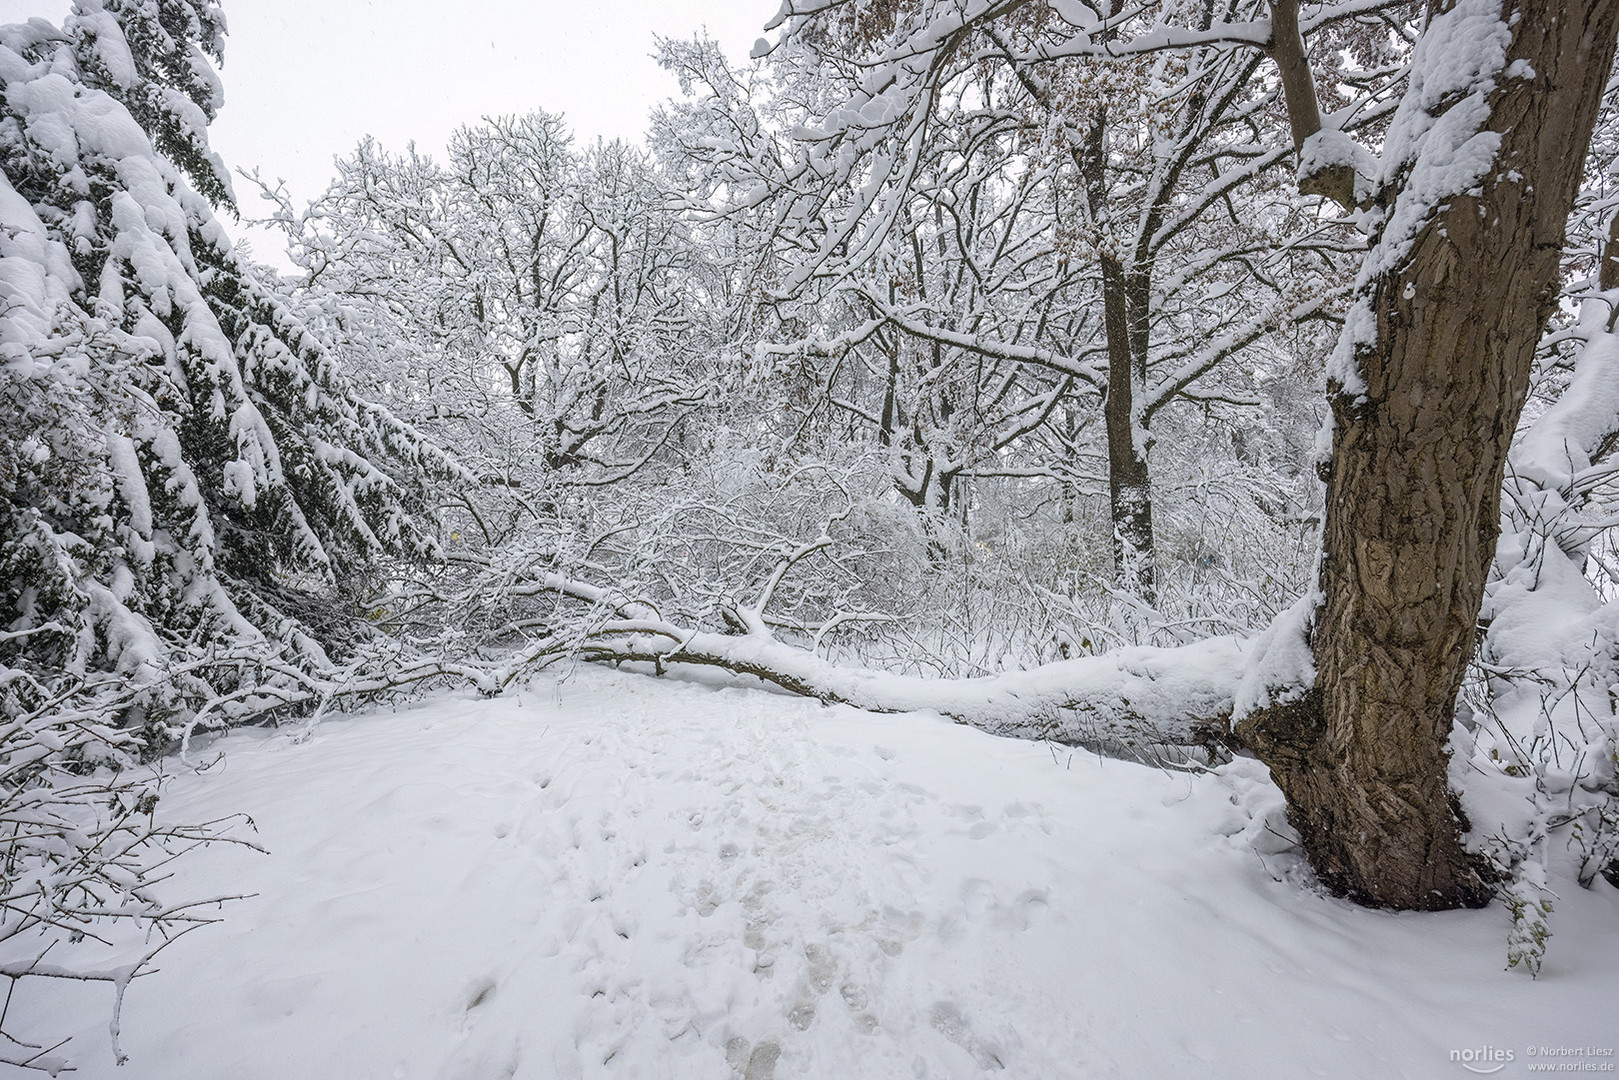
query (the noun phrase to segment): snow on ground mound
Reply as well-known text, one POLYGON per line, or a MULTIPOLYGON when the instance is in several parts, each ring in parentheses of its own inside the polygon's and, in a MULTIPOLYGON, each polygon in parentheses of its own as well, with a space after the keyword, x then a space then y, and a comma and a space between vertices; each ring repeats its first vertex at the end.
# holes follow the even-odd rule
POLYGON ((1530 1045, 1608 1046, 1619 978, 1619 892, 1566 887, 1541 980, 1503 972, 1503 911, 1390 916, 1320 897, 1299 886, 1274 790, 1251 762, 1214 776, 1173 775, 1036 743, 1003 740, 922 715, 880 716, 752 691, 710 689, 592 670, 497 701, 441 699, 396 712, 328 723, 303 746, 275 734, 233 735, 224 767, 174 782, 163 810, 188 819, 246 810, 272 855, 217 848, 191 858, 188 892, 258 892, 226 909, 226 921, 179 941, 130 992, 123 1027, 130 1065, 116 1069, 107 1047, 104 991, 48 985, 13 1005, 12 1028, 74 1030, 78 1077, 259 1080, 385 1078, 784 1078, 1468 1076, 1451 1052, 1510 1048, 1521 1071, 1530 1045))

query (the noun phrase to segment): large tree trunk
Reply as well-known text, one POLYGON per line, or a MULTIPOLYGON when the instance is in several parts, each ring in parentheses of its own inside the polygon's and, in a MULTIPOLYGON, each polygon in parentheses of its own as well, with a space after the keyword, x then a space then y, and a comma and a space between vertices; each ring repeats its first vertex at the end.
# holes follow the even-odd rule
POLYGON ((1361 902, 1405 910, 1480 905, 1490 897, 1483 870, 1464 848, 1446 777, 1454 703, 1475 643, 1475 626, 1498 533, 1499 499, 1507 450, 1526 396, 1536 343, 1555 302, 1564 231, 1614 52, 1619 0, 1508 0, 1503 9, 1513 20, 1508 60, 1527 64, 1533 78, 1502 76, 1490 96, 1488 130, 1502 134, 1494 166, 1472 193, 1450 199, 1422 226, 1408 255, 1368 283, 1376 332, 1355 351, 1365 391, 1336 386, 1332 404, 1334 432, 1321 580, 1323 598, 1313 629, 1317 689, 1303 701, 1262 711, 1245 720, 1242 733, 1272 768, 1315 869, 1328 885, 1361 902))

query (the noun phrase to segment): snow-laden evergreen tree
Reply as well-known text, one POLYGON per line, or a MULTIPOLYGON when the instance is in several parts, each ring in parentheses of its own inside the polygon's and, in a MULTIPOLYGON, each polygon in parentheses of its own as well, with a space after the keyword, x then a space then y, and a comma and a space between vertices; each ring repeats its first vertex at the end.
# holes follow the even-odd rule
POLYGON ((207 147, 206 125, 222 98, 207 57, 219 55, 224 22, 216 6, 203 0, 84 0, 60 29, 38 21, 5 29, 0 59, 5 88, 0 146, 5 161, 3 283, 0 483, 7 493, 0 533, 0 589, 4 589, 5 661, 34 674, 8 684, 8 708, 42 700, 47 672, 115 673, 136 686, 158 686, 179 658, 225 647, 271 652, 320 668, 353 644, 363 623, 354 607, 367 579, 395 560, 420 560, 438 552, 429 511, 428 477, 454 475, 452 462, 390 414, 354 395, 323 350, 261 279, 237 259, 209 204, 230 199, 224 169, 207 147))
MULTIPOLYGON (((212 0, 80 0, 60 27, 38 20, 0 28, 0 573, 0 975, 107 979, 121 988, 172 932, 196 924, 193 912, 152 892, 151 868, 215 834, 154 819, 155 774, 132 767, 196 725, 228 722, 331 697, 337 674, 367 678, 366 657, 378 651, 360 602, 370 582, 438 555, 430 484, 458 476, 452 460, 386 411, 360 398, 267 282, 237 258, 213 211, 231 200, 225 169, 208 147, 207 124, 223 100, 210 60, 220 57, 224 20, 212 0), (130 965, 97 969, 89 951, 162 928, 130 965)), ((62 1060, 1 1030, 0 1060, 52 1070, 62 1060)))

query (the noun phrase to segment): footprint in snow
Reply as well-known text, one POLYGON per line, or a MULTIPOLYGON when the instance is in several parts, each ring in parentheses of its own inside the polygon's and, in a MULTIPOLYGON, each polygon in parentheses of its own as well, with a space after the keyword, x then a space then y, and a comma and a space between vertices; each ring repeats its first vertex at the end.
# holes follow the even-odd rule
POLYGON ((971 1054, 982 1069, 1005 1070, 1004 1053, 996 1043, 982 1040, 975 1035, 965 1017, 953 1002, 942 1001, 935 1004, 931 1016, 932 1026, 946 1038, 971 1054))
POLYGON ((474 1025, 481 1009, 489 1002, 495 991, 497 984, 493 978, 485 978, 475 982, 468 992, 463 1011, 462 1032, 469 1032, 474 1025))
POLYGON ((754 1047, 748 1057, 743 1070, 743 1080, 773 1080, 776 1066, 782 1050, 777 1042, 767 1040, 754 1047))
POLYGON ((995 909, 998 903, 993 886, 989 881, 979 878, 972 878, 965 881, 961 888, 962 905, 968 920, 974 922, 983 920, 995 909))
POLYGON ((817 995, 823 994, 830 990, 835 980, 837 968, 835 959, 830 949, 819 943, 811 943, 805 946, 805 953, 808 964, 808 975, 811 987, 817 995))
POLYGON ((1047 892, 1042 889, 1029 889, 1020 894, 1007 912, 1006 921, 1015 929, 1028 932, 1049 910, 1050 904, 1047 892))
POLYGON ((814 1003, 809 1001, 798 1001, 788 1013, 788 1022, 796 1031, 805 1031, 813 1024, 816 1014, 816 1007, 814 1003))

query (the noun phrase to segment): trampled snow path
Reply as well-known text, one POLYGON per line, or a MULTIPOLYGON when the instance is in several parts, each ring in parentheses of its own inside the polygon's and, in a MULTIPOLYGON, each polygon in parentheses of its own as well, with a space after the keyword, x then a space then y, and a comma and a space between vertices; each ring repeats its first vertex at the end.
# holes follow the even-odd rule
POLYGON ((78 1076, 197 1080, 354 1080, 358 1078, 742 1078, 1467 1077, 1449 1051, 1490 1046, 1516 1050, 1505 1077, 1522 1073, 1528 1045, 1612 1045, 1619 986, 1619 893, 1565 888, 1540 982, 1504 971, 1504 912, 1398 916, 1360 910, 1299 888, 1273 826, 1276 796, 1251 765, 1217 777, 1186 777, 986 735, 924 716, 876 716, 753 691, 720 690, 592 670, 496 702, 446 698, 388 713, 327 722, 307 745, 265 732, 231 736, 223 768, 175 781, 162 807, 177 818, 248 811, 272 856, 219 848, 192 857, 187 890, 257 892, 163 955, 161 970, 132 987, 123 1022, 129 1066, 111 1064, 101 988, 45 987, 13 1007, 12 1028, 73 1030, 78 1076))

